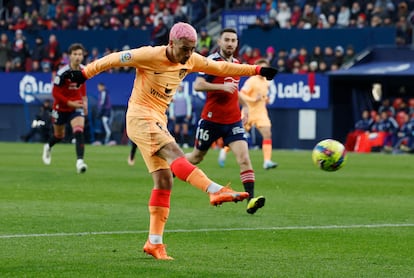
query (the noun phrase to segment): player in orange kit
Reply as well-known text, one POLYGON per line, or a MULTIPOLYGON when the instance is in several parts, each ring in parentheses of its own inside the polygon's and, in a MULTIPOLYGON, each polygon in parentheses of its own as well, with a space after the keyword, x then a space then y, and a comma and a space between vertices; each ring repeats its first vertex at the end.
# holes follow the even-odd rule
MULTIPOLYGON (((241 97, 247 105, 248 109, 248 119, 244 126, 247 133, 253 125, 256 127, 262 136, 262 149, 264 161, 263 166, 264 169, 270 169, 275 168, 279 165, 271 160, 272 152, 272 142, 271 123, 266 106, 268 102, 269 81, 265 78, 260 76, 250 76, 245 82, 240 91, 240 95, 241 97)), ((270 65, 266 59, 260 59, 254 64, 265 67, 270 65)))
MULTIPOLYGON (((240 96, 243 100, 247 107, 242 115, 248 114, 248 116, 245 120, 244 127, 247 132, 251 131, 252 125, 256 127, 262 136, 262 149, 264 161, 263 164, 263 168, 267 170, 270 169, 275 168, 279 165, 271 160, 272 154, 272 144, 271 123, 266 106, 268 102, 268 98, 267 94, 269 89, 269 81, 260 76, 250 76, 245 82, 240 92, 240 96)), ((220 166, 224 167, 227 154, 229 150, 229 146, 224 146, 220 151, 218 161, 220 166)), ((261 66, 269 66, 267 59, 260 59, 254 63, 261 66)))
POLYGON ((180 22, 173 25, 170 31, 169 44, 165 46, 147 46, 110 54, 89 64, 81 71, 72 71, 69 78, 75 82, 82 83, 100 73, 114 67, 128 66, 136 68, 136 75, 132 92, 129 100, 126 118, 127 132, 128 137, 137 145, 149 171, 153 177, 154 185, 149 202, 150 223, 149 228, 149 237, 143 248, 143 251, 157 259, 168 260, 174 259, 167 255, 163 239, 164 228, 168 218, 170 209, 170 196, 173 183, 172 172, 178 178, 189 183, 210 195, 210 203, 215 206, 224 202, 241 201, 249 197, 248 192, 236 192, 228 187, 224 187, 212 181, 198 168, 189 162, 167 128, 166 110, 177 88, 188 73, 200 71, 217 75, 252 75, 261 74, 271 80, 278 71, 274 68, 246 65, 238 65, 230 63, 219 63, 208 60, 204 57, 194 52, 196 47, 197 34, 194 28, 189 24, 180 22))

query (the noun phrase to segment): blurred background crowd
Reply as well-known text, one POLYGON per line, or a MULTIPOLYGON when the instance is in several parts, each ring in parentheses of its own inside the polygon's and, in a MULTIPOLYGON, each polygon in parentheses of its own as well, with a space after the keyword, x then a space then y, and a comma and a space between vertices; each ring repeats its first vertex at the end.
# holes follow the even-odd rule
MULTIPOLYGON (((396 45, 411 45, 414 1, 383 0, 363 1, 333 1, 329 0, 309 1, 300 0, 288 1, 256 0, 210 1, 208 8, 205 0, 160 0, 156 1, 136 0, 2 0, 0 8, 0 71, 39 71, 48 72, 57 70, 58 66, 67 62, 67 52, 59 45, 59 39, 52 30, 125 30, 130 29, 147 30, 151 32, 151 44, 159 45, 168 43, 168 32, 173 23, 180 21, 189 22, 198 27, 200 37, 197 51, 203 55, 207 55, 216 50, 215 38, 203 24, 207 14, 223 9, 236 10, 258 10, 265 11, 267 17, 258 17, 255 23, 247 28, 262 28, 266 30, 273 28, 289 29, 332 28, 355 28, 392 26, 396 28, 396 45), (24 34, 34 34, 42 30, 48 30, 53 32, 46 38, 38 36, 35 41, 35 45, 28 45, 24 34)), ((281 72, 293 73, 320 72, 337 69, 352 59, 355 55, 353 45, 335 45, 324 47, 317 46, 310 50, 303 46, 295 46, 290 49, 280 49, 276 51, 274 46, 269 45, 265 51, 248 45, 240 49, 238 55, 242 62, 251 64, 260 58, 268 58, 271 64, 279 68, 281 72)), ((87 63, 111 52, 131 48, 126 44, 118 49, 106 48, 104 52, 93 47, 88 50, 85 61, 87 63)), ((128 73, 129 68, 115 70, 128 73)))

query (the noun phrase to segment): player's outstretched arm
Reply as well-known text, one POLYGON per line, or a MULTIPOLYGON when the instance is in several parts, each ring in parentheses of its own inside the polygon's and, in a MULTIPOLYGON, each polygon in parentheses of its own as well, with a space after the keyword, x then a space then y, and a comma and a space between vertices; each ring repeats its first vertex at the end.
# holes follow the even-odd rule
POLYGON ((193 59, 193 72, 203 72, 207 74, 218 76, 245 76, 260 75, 264 76, 268 80, 272 80, 278 72, 277 68, 269 67, 264 67, 255 65, 239 64, 227 62, 217 61, 212 60, 202 56, 200 54, 194 53, 192 57, 193 59))
POLYGON ((69 79, 73 82, 80 84, 84 83, 87 80, 100 73, 112 68, 127 66, 128 67, 135 67, 142 62, 147 64, 153 47, 142 47, 136 49, 125 51, 115 52, 107 55, 101 58, 90 63, 83 68, 82 71, 76 70, 69 71, 69 79))

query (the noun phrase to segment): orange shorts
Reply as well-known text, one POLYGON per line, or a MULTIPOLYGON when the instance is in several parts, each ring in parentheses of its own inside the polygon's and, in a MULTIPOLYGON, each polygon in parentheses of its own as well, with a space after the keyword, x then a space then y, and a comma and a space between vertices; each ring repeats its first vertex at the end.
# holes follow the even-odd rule
POLYGON ((168 144, 175 141, 174 137, 169 132, 167 128, 167 119, 165 115, 158 115, 155 111, 143 106, 136 106, 136 107, 128 109, 126 120, 126 128, 128 137, 136 144, 140 151, 149 172, 151 173, 161 169, 168 169, 170 168, 166 160, 161 158, 155 154, 163 147, 168 144))
POLYGON ((261 115, 249 115, 248 120, 244 127, 247 132, 250 131, 251 127, 254 126, 257 128, 266 127, 271 127, 271 122, 268 116, 263 114, 261 115))

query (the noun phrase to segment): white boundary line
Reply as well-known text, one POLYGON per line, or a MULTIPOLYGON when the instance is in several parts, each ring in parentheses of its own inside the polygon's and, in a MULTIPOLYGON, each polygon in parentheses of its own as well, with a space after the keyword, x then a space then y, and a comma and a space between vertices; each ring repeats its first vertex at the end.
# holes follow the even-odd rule
MULTIPOLYGON (((391 228, 410 227, 414 227, 414 224, 408 223, 402 223, 400 224, 370 224, 362 225, 364 224, 354 225, 336 225, 314 226, 296 226, 274 227, 248 228, 215 228, 195 229, 187 230, 185 229, 169 230, 164 231, 167 233, 187 233, 210 232, 235 231, 254 231, 277 230, 321 230, 344 229, 358 229, 381 228, 391 228)), ((55 233, 33 234, 0 235, 0 239, 21 238, 48 237, 57 237, 80 236, 96 235, 137 234, 147 233, 148 231, 140 230, 142 231, 112 231, 90 232, 66 233, 55 233)))

